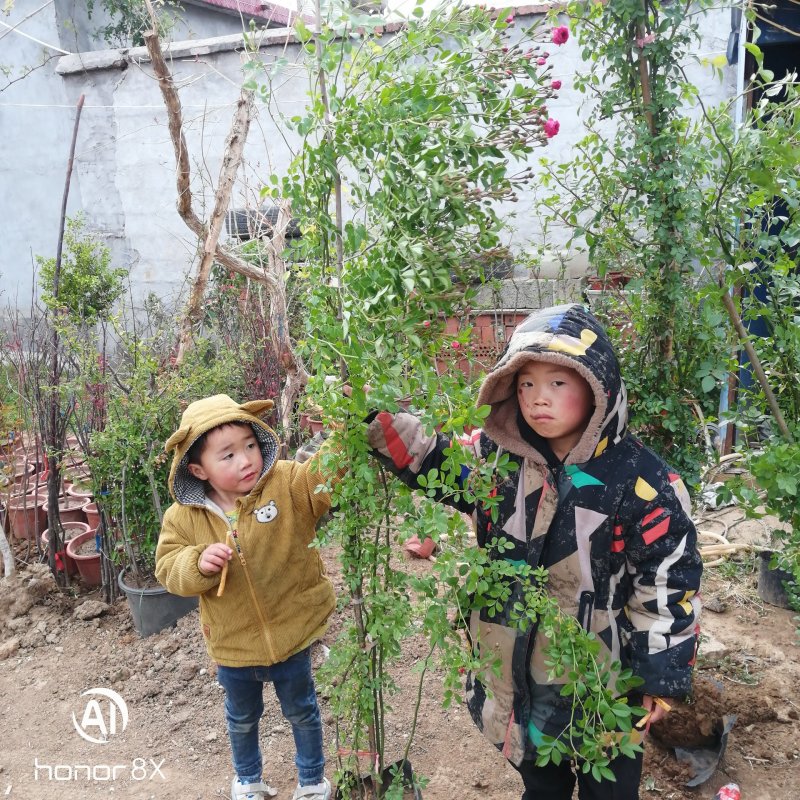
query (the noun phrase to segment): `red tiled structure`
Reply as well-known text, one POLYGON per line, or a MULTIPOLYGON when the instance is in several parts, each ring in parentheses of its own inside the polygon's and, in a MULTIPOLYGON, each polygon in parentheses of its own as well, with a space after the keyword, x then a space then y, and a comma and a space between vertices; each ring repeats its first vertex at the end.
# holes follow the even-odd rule
POLYGON ((446 345, 437 357, 437 366, 444 373, 454 367, 461 370, 471 381, 495 365, 514 329, 532 312, 540 308, 567 302, 580 302, 580 281, 571 279, 558 280, 540 279, 526 277, 499 281, 482 286, 478 291, 473 309, 463 316, 446 318, 445 333, 454 338, 467 327, 472 329, 467 343, 456 348, 446 345))
MULTIPOLYGON (((187 3, 202 8, 210 9, 233 15, 255 20, 271 27, 291 27, 298 15, 296 11, 266 0, 183 0, 187 3)), ((311 21, 307 15, 302 15, 303 20, 307 22, 311 21)))

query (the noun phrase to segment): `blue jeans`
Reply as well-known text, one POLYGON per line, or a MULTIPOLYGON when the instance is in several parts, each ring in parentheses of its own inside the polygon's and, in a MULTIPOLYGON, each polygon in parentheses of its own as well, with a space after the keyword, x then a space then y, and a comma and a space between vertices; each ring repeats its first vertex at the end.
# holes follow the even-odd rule
POLYGON ((248 667, 234 667, 218 666, 217 679, 225 691, 225 711, 234 767, 241 783, 261 782, 263 762, 259 742, 258 726, 264 710, 263 685, 269 681, 273 684, 283 715, 291 724, 296 748, 295 761, 301 785, 314 785, 323 780, 325 760, 323 751, 322 726, 311 669, 310 650, 306 649, 284 661, 270 666, 248 667))

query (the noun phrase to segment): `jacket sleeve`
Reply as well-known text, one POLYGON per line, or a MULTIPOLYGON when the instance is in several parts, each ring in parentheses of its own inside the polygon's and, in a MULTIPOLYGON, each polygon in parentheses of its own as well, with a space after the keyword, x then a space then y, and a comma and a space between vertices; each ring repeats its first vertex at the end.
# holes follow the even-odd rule
MULTIPOLYGON (((441 470, 449 455, 446 451, 452 447, 452 441, 439 433, 427 434, 420 420, 412 414, 401 412, 395 414, 380 412, 369 421, 367 437, 370 446, 392 472, 411 488, 429 490, 419 483, 419 475, 427 476, 432 469, 441 470)), ((466 499, 460 491, 454 493, 437 489, 433 498, 467 514, 475 511, 475 504, 466 499)), ((462 464, 457 480, 460 489, 466 485, 470 470, 466 464, 462 464)), ((474 432, 462 445, 477 450, 481 432, 474 432)))
POLYGON ((669 697, 683 697, 689 693, 699 630, 700 603, 698 595, 703 563, 698 551, 696 530, 690 516, 689 496, 679 476, 660 467, 642 472, 637 478, 627 517, 624 535, 628 569, 633 574, 631 594, 625 611, 631 624, 632 669, 645 681, 640 690, 646 694, 669 697))
MULTIPOLYGON (((339 466, 333 475, 326 474, 322 467, 321 459, 326 452, 336 452, 327 443, 310 458, 303 462, 286 462, 289 470, 290 495, 295 510, 318 521, 331 508, 331 495, 326 489, 318 489, 319 485, 326 486, 329 482, 336 483, 344 472, 344 467, 339 466)), ((313 539, 313 524, 309 529, 312 533, 313 539)))
POLYGON ((160 584, 171 593, 182 596, 190 596, 202 594, 218 585, 221 579, 221 573, 206 575, 201 572, 198 565, 200 555, 207 545, 198 545, 189 540, 181 526, 175 524, 174 505, 165 513, 162 528, 157 545, 155 575, 160 584))

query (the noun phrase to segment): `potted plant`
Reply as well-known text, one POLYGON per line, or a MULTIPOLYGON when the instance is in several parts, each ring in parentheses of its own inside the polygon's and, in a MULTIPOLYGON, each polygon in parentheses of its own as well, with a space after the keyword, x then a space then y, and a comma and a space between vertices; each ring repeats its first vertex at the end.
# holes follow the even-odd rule
POLYGON ((102 582, 101 571, 101 554, 98 549, 95 532, 88 529, 67 540, 65 550, 68 559, 72 559, 86 586, 91 587, 100 586, 102 582))
POLYGON ((761 598, 772 604, 800 611, 800 466, 800 443, 769 439, 759 451, 749 454, 746 463, 748 474, 724 482, 718 492, 723 502, 736 495, 749 516, 758 518, 767 515, 775 516, 783 525, 770 529, 770 547, 759 553, 759 569, 758 590, 761 598))
POLYGON ((179 367, 172 364, 164 343, 172 340, 168 329, 147 338, 132 336, 123 331, 120 338, 122 356, 115 368, 117 382, 107 393, 104 426, 90 436, 88 457, 92 486, 102 521, 107 525, 113 560, 118 568, 117 585, 127 597, 137 631, 145 637, 170 624, 197 606, 197 598, 184 598, 171 595, 156 582, 154 575, 155 551, 164 511, 170 502, 168 483, 169 466, 163 444, 177 428, 183 408, 190 401, 216 391, 231 390, 225 376, 232 374, 234 368, 223 351, 218 352, 210 342, 200 341, 179 367))
MULTIPOLYGON (((56 561, 58 569, 65 569, 70 576, 75 576, 80 572, 77 561, 69 554, 68 549, 69 543, 71 539, 81 534, 88 533, 90 529, 87 523, 76 521, 71 522, 63 522, 62 527, 64 532, 63 537, 65 548, 56 553, 56 561)), ((45 530, 41 536, 41 545, 46 554, 49 545, 49 530, 45 530)))

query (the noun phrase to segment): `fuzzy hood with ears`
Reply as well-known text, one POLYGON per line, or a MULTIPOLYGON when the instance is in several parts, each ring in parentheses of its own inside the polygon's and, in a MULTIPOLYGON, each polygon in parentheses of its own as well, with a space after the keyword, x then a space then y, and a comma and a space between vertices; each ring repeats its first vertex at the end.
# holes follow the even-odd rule
POLYGON ((276 461, 279 449, 278 439, 274 431, 258 417, 274 406, 273 400, 256 400, 238 404, 226 394, 220 394, 190 403, 182 415, 180 427, 165 443, 166 452, 175 451, 169 475, 169 486, 172 497, 178 502, 185 505, 205 505, 205 484, 188 470, 188 454, 191 447, 200 436, 221 425, 238 422, 250 424, 259 443, 263 461, 262 472, 254 490, 258 489, 264 478, 276 461))
POLYGON ((627 395, 613 348, 603 327, 582 305, 566 304, 534 312, 515 329, 502 356, 482 384, 477 399, 478 405, 488 405, 492 408, 482 427, 490 438, 513 453, 544 464, 546 456, 521 436, 518 421, 518 402, 516 392, 516 374, 527 361, 536 361, 554 363, 572 368, 588 382, 594 395, 594 411, 581 439, 565 459, 566 464, 584 463, 620 441, 625 434, 627 423, 627 395))

